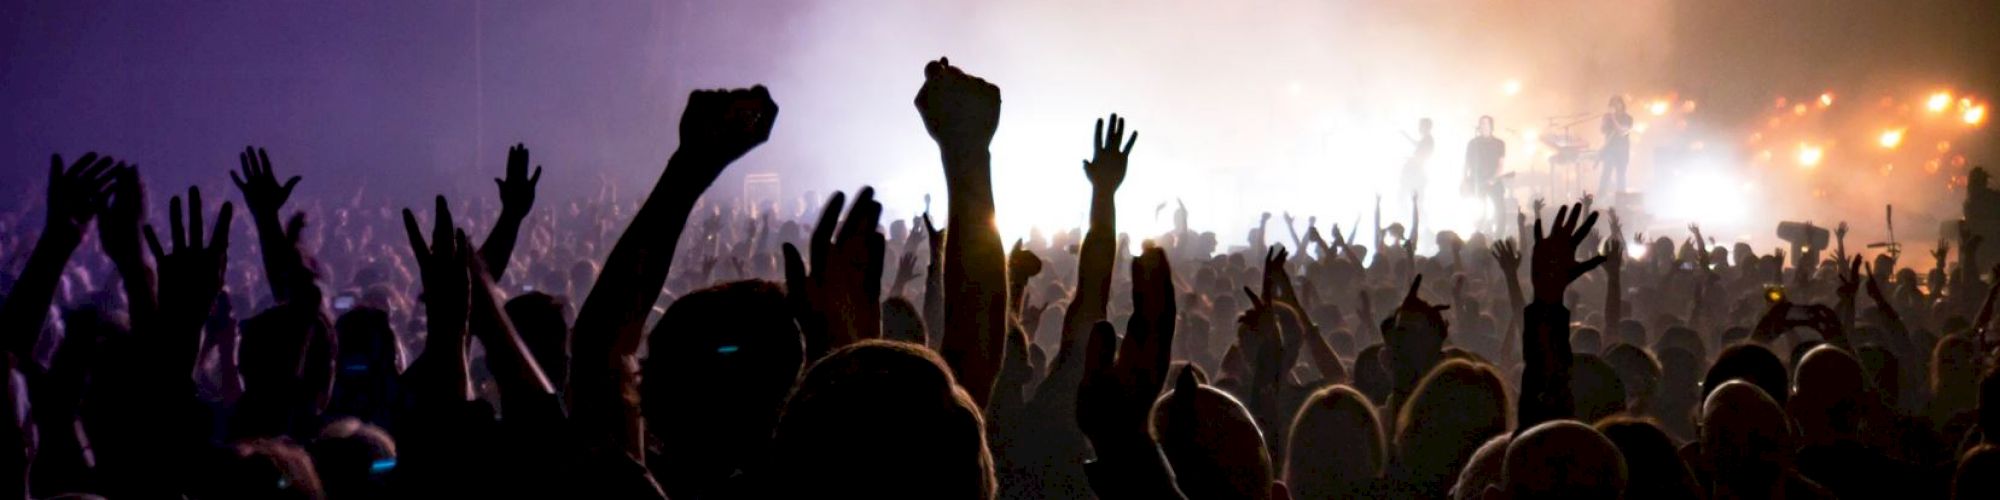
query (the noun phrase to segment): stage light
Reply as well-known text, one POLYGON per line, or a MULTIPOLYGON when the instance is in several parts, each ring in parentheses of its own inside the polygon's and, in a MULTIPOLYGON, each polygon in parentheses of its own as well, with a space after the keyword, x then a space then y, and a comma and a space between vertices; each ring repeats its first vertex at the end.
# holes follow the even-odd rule
POLYGON ((1656 100, 1650 104, 1649 109, 1651 113, 1656 116, 1660 116, 1666 114, 1670 106, 1668 102, 1664 100, 1656 100))
POLYGON ((1823 159, 1824 155, 1824 151, 1822 147, 1805 143, 1801 143, 1798 149, 1797 156, 1797 160, 1801 167, 1810 169, 1819 165, 1823 159))
POLYGON ((1927 102, 1927 108, 1932 112, 1941 112, 1951 105, 1952 97, 1949 91, 1939 91, 1931 95, 1927 102))
POLYGON ((1649 125, 1645 122, 1636 122, 1632 127, 1631 132, 1634 134, 1643 134, 1649 129, 1649 125))
POLYGON ((1951 142, 1947 141, 1939 141, 1936 146, 1936 150, 1940 153, 1944 153, 1950 151, 1952 146, 1951 142))
POLYGON ((1830 92, 1825 92, 1819 96, 1818 100, 1821 107, 1830 107, 1834 101, 1834 95, 1830 92))
POLYGON ((1682 113, 1690 113, 1694 112, 1697 108, 1697 102, 1693 100, 1687 100, 1682 103, 1682 113))
POLYGON ((1961 117, 1964 122, 1970 125, 1978 125, 1982 123, 1985 117, 1986 107, 1983 105, 1966 108, 1961 117))
POLYGON ((1792 110, 1794 115, 1802 116, 1806 114, 1808 110, 1807 106, 1804 103, 1794 105, 1792 110))
POLYGON ((1878 138, 1878 142, 1883 148, 1890 149, 1894 149, 1898 147, 1902 141, 1904 134, 1904 129, 1890 129, 1882 132, 1878 138))
POLYGON ((1511 79, 1502 84, 1502 91, 1504 95, 1511 96, 1519 94, 1522 89, 1522 84, 1519 80, 1511 79))

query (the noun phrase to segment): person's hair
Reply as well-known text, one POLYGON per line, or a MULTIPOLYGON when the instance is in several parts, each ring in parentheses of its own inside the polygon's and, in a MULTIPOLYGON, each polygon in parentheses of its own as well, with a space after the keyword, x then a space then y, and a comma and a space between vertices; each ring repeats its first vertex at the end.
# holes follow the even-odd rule
POLYGON ((1576 354, 1570 371, 1571 385, 1577 418, 1584 421, 1596 421, 1625 411, 1628 391, 1615 368, 1596 355, 1590 354, 1576 354))
POLYGON ((1747 343, 1734 345, 1724 350, 1709 369, 1702 384, 1704 398, 1708 397, 1720 385, 1731 380, 1743 380, 1756 386, 1772 399, 1781 405, 1787 400, 1789 391, 1788 374, 1783 364, 1774 353, 1760 345, 1747 343))
POLYGON ((1778 480, 1789 466, 1793 447, 1789 422, 1782 406, 1756 385, 1740 380, 1730 380, 1716 387, 1703 402, 1701 422, 1701 449, 1715 474, 1714 483, 1748 486, 1762 486, 1778 480))
POLYGON ((507 301, 504 306, 505 312, 519 336, 549 381, 559 392, 567 386, 570 353, 570 333, 569 324, 572 320, 569 304, 565 298, 537 291, 522 294, 507 301))
POLYGON ((1572 353, 1595 354, 1602 352, 1603 345, 1601 332, 1594 328, 1585 327, 1576 329, 1570 336, 1571 347, 1572 353))
POLYGON ((1217 499, 1266 499, 1272 491, 1272 461, 1261 431, 1247 409, 1232 396, 1216 388, 1195 383, 1191 372, 1177 377, 1173 390, 1160 398, 1153 408, 1151 432, 1175 472, 1177 485, 1190 498, 1217 499))
POLYGON ((1678 453, 1674 442, 1657 423, 1649 418, 1618 416, 1596 422, 1595 428, 1616 445, 1626 464, 1629 477, 1625 498, 1629 500, 1701 498, 1703 492, 1690 467, 1678 453))
POLYGON ((1976 403, 1976 389, 1971 381, 1977 379, 1978 357, 1972 342, 1956 333, 1940 339, 1933 349, 1931 355, 1929 387, 1937 403, 1956 410, 1969 409, 1976 403))
POLYGON ((1626 491, 1628 468, 1616 445, 1590 426, 1570 420, 1558 420, 1543 423, 1520 433, 1509 443, 1503 467, 1504 491, 1513 500, 1553 498, 1570 499, 1619 499, 1626 491))
POLYGON ((1335 385, 1315 392, 1302 404, 1291 423, 1282 477, 1295 498, 1351 498, 1365 495, 1379 476, 1385 460, 1385 447, 1382 429, 1376 415, 1376 407, 1363 395, 1347 385, 1335 385))
POLYGON ((378 497, 388 493, 380 489, 384 480, 396 467, 397 454, 395 442, 383 429, 350 417, 336 420, 323 427, 318 437, 307 446, 316 471, 329 495, 338 498, 363 498, 378 497))
POLYGON ((1442 497, 1453 484, 1460 468, 1476 449, 1490 437, 1506 432, 1509 427, 1510 406, 1502 377, 1492 366, 1461 360, 1450 360, 1438 365, 1425 376, 1398 415, 1394 441, 1396 469, 1392 475, 1411 490, 1403 493, 1431 497, 1442 497))
POLYGON ((767 466, 759 473, 764 498, 993 498, 996 494, 993 459, 987 448, 985 426, 980 409, 956 382, 942 359, 925 347, 899 342, 868 340, 835 350, 811 365, 792 393, 774 430, 767 466))
POLYGON ((649 356, 644 360, 640 403, 648 428, 664 452, 651 461, 662 487, 671 496, 704 496, 763 448, 804 362, 803 340, 791 315, 772 312, 789 310, 782 287, 772 282, 749 280, 721 284, 690 293, 674 302, 664 313, 649 338, 649 356))
POLYGON ((218 465, 210 470, 211 489, 205 497, 209 498, 272 499, 325 499, 326 493, 314 468, 312 457, 288 439, 257 438, 235 442, 223 448, 218 465))
MULTIPOLYGON (((1656 393, 1663 375, 1663 369, 1659 361, 1649 352, 1632 344, 1619 343, 1607 350, 1603 359, 1614 369, 1624 386, 1627 398, 1634 404, 1651 401, 1656 393)), ((1630 408, 1636 412, 1643 408, 1630 408)))
POLYGON ((1861 364, 1846 351, 1831 345, 1821 345, 1806 353, 1796 366, 1795 393, 1788 405, 1789 412, 1807 437, 1822 437, 1813 435, 1825 432, 1844 433, 1859 432, 1864 411, 1861 398, 1867 387, 1861 364))
POLYGON ((1955 500, 1984 499, 2000 498, 2000 448, 1992 444, 1981 444, 1969 450, 1962 455, 1954 472, 1950 489, 1951 498, 1955 500))

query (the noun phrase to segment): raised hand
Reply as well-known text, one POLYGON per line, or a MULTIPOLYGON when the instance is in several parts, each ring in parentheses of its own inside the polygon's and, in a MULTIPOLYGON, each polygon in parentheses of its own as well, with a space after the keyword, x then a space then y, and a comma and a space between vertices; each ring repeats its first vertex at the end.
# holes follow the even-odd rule
POLYGON ((1135 131, 1129 137, 1125 136, 1125 120, 1114 113, 1109 117, 1109 127, 1107 131, 1107 120, 1099 119, 1096 123, 1096 131, 1093 135, 1094 143, 1092 159, 1083 161, 1083 170, 1095 189, 1115 191, 1122 183, 1126 174, 1129 155, 1139 133, 1135 131), (1118 146, 1123 141, 1123 147, 1118 146))
POLYGON ((99 228, 106 254, 116 261, 139 258, 141 254, 140 229, 145 223, 146 215, 144 187, 136 168, 127 168, 113 174, 99 228))
POLYGON ((524 218, 530 213, 535 201, 537 187, 542 174, 542 166, 535 165, 532 177, 527 173, 530 162, 530 151, 521 143, 509 148, 505 178, 494 178, 502 205, 501 217, 517 219, 524 218))
POLYGON ((1624 264, 1625 244, 1620 238, 1608 238, 1602 243, 1601 256, 1605 258, 1602 265, 1604 270, 1610 275, 1619 275, 1624 264))
POLYGON ((807 359, 812 359, 845 345, 881 336, 880 310, 882 273, 884 266, 885 238, 877 229, 882 207, 875 199, 872 188, 864 187, 857 195, 844 223, 838 218, 845 203, 845 194, 835 192, 823 210, 809 242, 810 272, 796 247, 787 242, 783 248, 785 263, 787 294, 806 340, 807 359))
POLYGON ((267 152, 262 148, 247 147, 239 156, 240 170, 230 172, 231 177, 241 193, 252 215, 258 217, 268 216, 275 219, 279 211, 289 198, 297 184, 303 179, 299 176, 292 176, 281 184, 277 181, 267 152))
POLYGON ((1286 263, 1290 253, 1283 247, 1278 245, 1273 245, 1267 251, 1264 263, 1262 286, 1262 299, 1269 301, 1286 303, 1303 310, 1286 269, 1286 263))
POLYGON ((1601 255, 1579 262, 1575 258, 1577 250, 1597 222, 1598 214, 1592 211, 1585 218, 1582 203, 1560 208, 1549 230, 1545 232, 1542 221, 1538 218, 1534 228, 1536 243, 1532 250, 1531 280, 1535 302, 1549 304, 1561 304, 1564 292, 1570 283, 1603 263, 1607 259, 1601 255))
POLYGON ((1023 241, 1018 239, 1008 254, 1009 290, 1010 303, 1009 310, 1016 313, 1020 312, 1025 301, 1025 288, 1032 277, 1042 272, 1044 265, 1043 261, 1035 254, 1025 249, 1023 241))
POLYGON ((687 159, 698 161, 684 164, 689 167, 681 179, 696 182, 705 190, 728 164, 767 140, 771 134, 779 109, 764 86, 758 85, 748 89, 699 90, 692 93, 680 120, 679 131, 681 143, 676 155, 688 155, 687 159))
POLYGON ((1843 271, 1836 276, 1839 282, 1837 288, 1838 298, 1842 301, 1851 303, 1854 299, 1861 286, 1860 273, 1862 265, 1862 259, 1861 255, 1854 255, 1850 263, 1843 263, 1843 271))
POLYGON ((207 243, 203 243, 204 225, 202 197, 198 188, 190 187, 187 197, 188 212, 184 224, 182 197, 172 197, 169 206, 171 252, 164 250, 151 224, 144 227, 144 236, 159 270, 160 298, 164 330, 173 336, 171 348, 184 350, 185 357, 176 356, 175 370, 190 370, 185 374, 191 376, 201 346, 200 331, 224 283, 230 229, 234 211, 233 203, 225 202, 218 212, 212 234, 207 243))
POLYGON ((96 215, 105 209, 106 200, 110 197, 109 187, 116 176, 130 168, 110 157, 100 157, 95 153, 88 153, 65 169, 60 155, 51 156, 45 231, 61 231, 65 234, 74 234, 80 237, 84 229, 96 215))
POLYGON ((918 254, 907 250, 899 256, 897 266, 888 297, 899 297, 903 296, 908 283, 915 280, 919 275, 916 269, 918 254))
POLYGON ((1517 274, 1522 257, 1513 239, 1509 238, 1494 242, 1491 252, 1496 262, 1502 271, 1511 276, 1517 274))
POLYGON ((925 82, 913 101, 929 134, 947 156, 970 153, 984 153, 997 129, 1001 100, 999 88, 950 64, 947 57, 927 64, 924 70, 925 82))
POLYGON ((468 301, 468 278, 463 265, 465 248, 463 231, 456 228, 445 197, 440 195, 435 198, 435 208, 431 241, 426 242, 414 213, 407 208, 403 210, 403 219, 407 237, 424 286, 423 299, 430 316, 431 339, 439 339, 435 335, 456 330, 462 335, 468 301))

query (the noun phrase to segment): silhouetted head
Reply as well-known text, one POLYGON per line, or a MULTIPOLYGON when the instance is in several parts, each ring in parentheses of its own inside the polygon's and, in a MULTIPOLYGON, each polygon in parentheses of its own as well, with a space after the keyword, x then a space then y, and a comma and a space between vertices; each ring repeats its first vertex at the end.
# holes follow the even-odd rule
POLYGON ((321 479, 329 496, 337 498, 375 498, 387 495, 385 480, 397 465, 397 453, 395 443, 385 430, 354 418, 343 418, 328 424, 308 447, 316 472, 321 479))
POLYGON ((1597 423, 1594 427, 1615 445, 1627 465, 1628 479, 1625 498, 1629 500, 1701 498, 1702 491, 1690 467, 1680 456, 1673 440, 1654 422, 1649 419, 1626 417, 1614 417, 1597 423))
POLYGON ((1598 329, 1587 327, 1577 329, 1570 334, 1571 352, 1579 353, 1595 354, 1601 352, 1603 347, 1602 336, 1598 329))
POLYGON ((1627 467, 1619 451, 1611 441, 1591 427, 1574 421, 1558 420, 1541 424, 1520 433, 1509 443, 1503 467, 1504 487, 1492 498, 1505 498, 1514 500, 1537 499, 1617 499, 1624 493, 1627 481, 1627 467))
POLYGON ((1845 351, 1830 345, 1821 345, 1808 352, 1797 365, 1794 392, 1787 404, 1788 413, 1800 426, 1801 433, 1810 442, 1858 433, 1864 413, 1863 396, 1868 391, 1861 364, 1845 351))
POLYGON ((1635 411, 1650 411, 1650 404, 1658 390, 1663 374, 1663 369, 1659 361, 1650 353, 1632 344, 1620 343, 1607 350, 1603 360, 1617 373, 1626 391, 1626 406, 1635 411))
POLYGON ((1497 494, 1504 479, 1504 463, 1507 450, 1512 441, 1512 434, 1501 434, 1488 440, 1477 449, 1460 472, 1449 496, 1454 500, 1473 500, 1486 498, 1489 493, 1497 494))
POLYGON ((1481 136, 1493 136, 1495 125, 1494 119, 1490 116, 1483 115, 1478 118, 1476 129, 1476 133, 1481 136))
POLYGON ((711 490, 764 448, 804 360, 802 338, 790 314, 782 288, 775 283, 751 280, 728 283, 690 293, 670 305, 649 337, 649 355, 643 365, 641 404, 647 427, 660 444, 660 454, 650 460, 663 488, 672 496, 698 496, 711 490))
POLYGON ((766 487, 764 498, 993 498, 996 493, 992 458, 987 449, 982 412, 957 384, 942 359, 923 346, 872 339, 840 348, 812 364, 793 392, 773 433, 768 465, 756 482, 766 487))
POLYGON ((1975 380, 1978 380, 1978 356, 1972 342, 1960 335, 1954 334, 1942 338, 1932 350, 1929 385, 1937 403, 1953 410, 1971 409, 1976 402, 1975 380))
POLYGON ((1781 480, 1789 467, 1793 446, 1787 417, 1779 403, 1757 386, 1740 380, 1730 380, 1713 389, 1703 404, 1701 423, 1701 449, 1714 476, 1715 487, 1745 494, 1768 491, 1781 480))
POLYGON ((1382 428, 1376 417, 1376 408, 1364 395, 1344 384, 1322 389, 1312 394, 1299 409, 1291 425, 1282 477, 1293 497, 1303 499, 1364 497, 1380 475, 1386 458, 1382 428))
POLYGON ((1609 100, 1608 105, 1613 112, 1622 112, 1626 111, 1626 104, 1623 97, 1614 95, 1609 100))
POLYGON ((303 449, 285 439, 260 439, 238 441, 225 447, 215 467, 209 469, 212 489, 204 498, 234 499, 324 499, 326 495, 311 458, 303 449))
POLYGON ((1501 375, 1490 366, 1461 360, 1453 360, 1441 363, 1424 378, 1398 415, 1394 441, 1396 470, 1391 476, 1410 490, 1403 493, 1433 498, 1444 496, 1455 481, 1460 469, 1476 449, 1490 437, 1507 432, 1510 413, 1508 397, 1501 375))
POLYGON ((1155 404, 1152 415, 1152 433, 1175 472, 1178 487, 1190 498, 1261 500, 1271 498, 1273 487, 1272 461, 1261 432, 1247 409, 1232 396, 1213 387, 1196 384, 1192 375, 1176 378, 1175 387, 1155 404))
POLYGON ((1951 484, 1951 498, 1955 500, 1988 499, 2000 498, 2000 448, 1992 444, 1982 444, 1971 449, 1960 458, 1951 484))
POLYGON ((1623 412, 1626 408, 1627 390, 1617 371, 1600 357, 1590 354, 1576 354, 1570 372, 1570 381, 1577 418, 1591 422, 1623 412))
MULTIPOLYGON (((324 349, 335 349, 327 326, 315 306, 305 306, 297 304, 280 304, 241 322, 238 361, 239 372, 246 394, 260 392, 288 393, 299 390, 318 392, 325 389, 298 386, 309 379, 323 379, 330 386, 334 378, 331 373, 315 373, 309 378, 309 371, 334 370, 335 366, 308 366, 307 362, 313 352, 325 353, 324 349)), ((318 357, 324 361, 334 356, 318 357)))
POLYGON ((1427 117, 1425 118, 1421 118, 1418 124, 1419 131, 1427 135, 1431 131, 1433 124, 1432 120, 1427 117))
POLYGON ((340 316, 334 324, 340 348, 339 372, 343 378, 366 376, 383 376, 392 377, 401 372, 404 358, 402 350, 385 311, 369 307, 357 307, 340 316))
POLYGON ((1376 343, 1362 348, 1357 355, 1351 371, 1354 382, 1354 387, 1373 401, 1384 400, 1390 395, 1391 388, 1390 373, 1385 365, 1382 344, 1376 343))
POLYGON ((559 391, 566 390, 570 355, 570 324, 573 314, 565 298, 536 291, 523 294, 507 301, 504 308, 516 331, 551 384, 559 391))
POLYGON ((1707 397, 1724 382, 1741 379, 1755 385, 1768 396, 1782 405, 1787 398, 1789 388, 1787 372, 1783 364, 1770 350, 1755 344, 1737 344, 1724 350, 1707 372, 1703 382, 1703 397, 1707 397))
POLYGON ((1985 438, 1988 443, 2000 443, 2000 370, 1988 370, 1985 375, 1981 377, 1979 384, 1978 403, 1977 407, 1979 412, 1978 420, 1980 428, 1985 430, 1985 438))
MULTIPOLYGON (((900 297, 890 297, 881 304, 882 339, 906 342, 924 346, 927 341, 927 329, 917 308, 907 299, 900 297)), ((1035 328, 1041 325, 1023 325, 1024 328, 1035 328)))

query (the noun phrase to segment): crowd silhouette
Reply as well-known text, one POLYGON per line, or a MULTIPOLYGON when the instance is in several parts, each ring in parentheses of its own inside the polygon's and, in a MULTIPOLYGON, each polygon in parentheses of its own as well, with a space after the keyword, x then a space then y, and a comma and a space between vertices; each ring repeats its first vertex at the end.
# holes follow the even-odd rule
POLYGON ((927 63, 913 104, 937 147, 949 196, 945 214, 887 221, 872 189, 833 194, 818 211, 706 201, 702 195, 727 167, 770 137, 780 110, 766 88, 694 91, 681 117, 679 146, 643 200, 593 196, 537 205, 541 173, 524 145, 511 148, 496 198, 438 196, 427 210, 392 211, 353 200, 293 201, 298 184, 266 150, 246 147, 230 176, 241 198, 214 204, 196 187, 169 198, 162 222, 131 159, 53 156, 39 227, 28 210, 0 213, 0 344, 6 348, 9 440, 0 490, 27 498, 1104 498, 1109 499, 2000 498, 2000 386, 1991 334, 2000 265, 1985 273, 1971 229, 1938 244, 1928 263, 1856 255, 1724 247, 1690 225, 1688 237, 1628 234, 1615 211, 1537 200, 1498 234, 1420 233, 1420 212, 1365 244, 1337 227, 1280 217, 1291 244, 1272 244, 1269 213, 1241 247, 1188 226, 1184 205, 1167 234, 1130 236, 1116 227, 1117 197, 1139 138, 1117 114, 1098 121, 1081 178, 1091 186, 1087 226, 1006 244, 992 223, 997 212, 989 145, 1000 122, 1001 90, 943 59, 927 63), (228 252, 236 234, 256 237, 248 255, 228 252), (235 225, 238 200, 252 223, 235 225))

